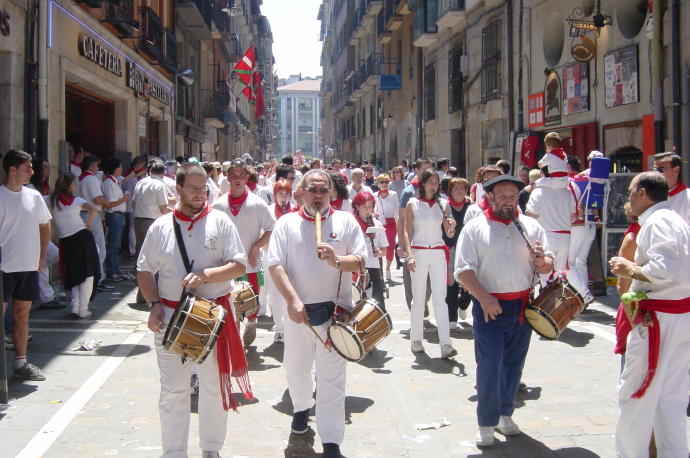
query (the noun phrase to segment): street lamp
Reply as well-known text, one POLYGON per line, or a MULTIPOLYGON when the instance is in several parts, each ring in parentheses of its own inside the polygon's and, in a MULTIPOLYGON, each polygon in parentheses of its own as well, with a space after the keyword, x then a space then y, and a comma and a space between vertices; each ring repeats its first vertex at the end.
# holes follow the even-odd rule
POLYGON ((177 148, 175 138, 175 131, 177 115, 177 99, 178 95, 177 86, 178 77, 187 88, 194 83, 194 73, 192 69, 188 67, 186 67, 174 75, 174 89, 175 91, 173 99, 173 108, 172 106, 173 113, 171 119, 172 123, 171 128, 171 135, 173 158, 174 160, 177 156, 177 148))

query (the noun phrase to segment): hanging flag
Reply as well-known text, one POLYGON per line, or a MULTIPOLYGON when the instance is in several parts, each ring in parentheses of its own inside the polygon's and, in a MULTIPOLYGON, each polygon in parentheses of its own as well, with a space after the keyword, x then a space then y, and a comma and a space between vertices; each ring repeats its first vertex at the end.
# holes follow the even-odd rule
POLYGON ((258 120, 263 116, 264 110, 264 103, 262 83, 262 76, 261 72, 256 71, 253 75, 253 89, 254 93, 255 113, 255 119, 258 120))
POLYGON ((254 99, 254 95, 252 92, 252 83, 253 77, 252 77, 256 64, 255 54, 253 46, 251 44, 243 56, 234 67, 232 71, 232 75, 236 75, 237 77, 244 85, 243 93, 251 103, 254 99))

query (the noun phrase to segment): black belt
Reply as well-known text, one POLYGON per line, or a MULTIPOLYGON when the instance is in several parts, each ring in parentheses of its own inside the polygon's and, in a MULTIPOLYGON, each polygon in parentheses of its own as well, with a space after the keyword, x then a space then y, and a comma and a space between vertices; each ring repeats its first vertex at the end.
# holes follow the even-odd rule
POLYGON ((125 214, 125 212, 119 211, 113 211, 108 213, 113 213, 120 214, 124 216, 125 214))
POLYGON ((135 221, 136 219, 147 220, 154 220, 155 222, 155 218, 141 217, 135 217, 135 221))

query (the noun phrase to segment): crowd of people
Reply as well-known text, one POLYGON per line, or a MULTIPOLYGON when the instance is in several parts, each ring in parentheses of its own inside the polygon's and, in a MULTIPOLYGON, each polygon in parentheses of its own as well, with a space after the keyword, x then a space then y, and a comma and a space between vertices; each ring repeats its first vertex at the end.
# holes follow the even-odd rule
MULTIPOLYGON (((147 325, 154 332, 161 379, 160 413, 164 456, 183 456, 187 449, 191 366, 162 346, 164 331, 183 295, 192 290, 232 312, 230 296, 234 279, 249 282, 261 306, 241 323, 228 319, 210 357, 193 370, 199 381, 200 444, 205 456, 215 457, 225 441, 227 410, 238 407, 231 394, 233 378, 247 399, 253 398, 244 349, 255 340, 257 316, 271 314, 274 322, 274 343, 284 343, 284 366, 294 409, 291 432, 305 435, 313 406, 325 456, 339 456, 345 429, 346 360, 326 347, 331 318, 353 307, 353 291, 376 300, 383 312, 386 308, 386 288, 393 286, 391 270, 401 269, 406 302, 411 315, 410 348, 413 353, 425 352, 423 328, 430 301, 437 329, 440 358, 458 357, 450 332, 471 313, 477 372, 477 446, 493 446, 496 430, 507 436, 521 434, 512 416, 532 331, 523 314, 533 292, 559 273, 581 295, 585 307, 594 300, 588 286, 587 257, 602 215, 587 205, 577 181, 589 179, 590 168, 581 171, 578 159, 566 156, 556 132, 544 136, 545 152, 536 169, 520 167, 513 176, 507 160, 479 167, 470 183, 446 158, 434 162, 425 158, 384 171, 369 163, 308 162, 299 154, 261 165, 240 158, 221 163, 179 158, 172 160, 134 158, 126 172, 117 158, 100 159, 75 147, 69 173, 60 174, 51 187, 49 165, 15 149, 2 158, 7 181, 0 189, 0 231, 5 307, 10 301, 13 321, 9 343, 15 350, 14 376, 30 380, 46 380, 40 368, 27 361, 28 320, 32 301, 48 308, 60 307, 49 281, 48 268, 59 259, 59 278, 70 297, 70 314, 76 319, 90 317, 89 305, 95 293, 134 277, 120 269, 120 257, 136 258, 137 301, 152 305, 147 325), (315 367, 316 397, 311 379, 315 367)), ((690 291, 684 278, 690 268, 690 191, 683 185, 680 157, 667 153, 656 156, 655 171, 639 174, 630 185, 630 212, 638 221, 619 256, 610 260, 612 273, 626 280, 620 290, 646 292, 636 317, 619 312, 617 327, 627 330, 615 351, 625 352, 616 447, 622 457, 640 456, 639 447, 655 432, 657 448, 668 456, 687 456, 684 421, 690 359, 690 340, 686 331, 690 314, 690 291)), ((588 162, 603 155, 593 150, 588 162)))

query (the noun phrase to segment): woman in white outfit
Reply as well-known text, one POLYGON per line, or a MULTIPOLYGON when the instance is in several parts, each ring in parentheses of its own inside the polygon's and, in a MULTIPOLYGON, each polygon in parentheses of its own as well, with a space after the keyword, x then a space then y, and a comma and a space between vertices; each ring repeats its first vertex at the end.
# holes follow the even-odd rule
POLYGON ((450 237, 454 236, 455 221, 442 210, 446 207, 439 197, 439 175, 434 169, 428 169, 421 174, 416 197, 411 198, 406 207, 405 227, 403 233, 403 244, 406 252, 413 254, 407 258, 408 268, 411 273, 412 286, 411 331, 410 335, 412 352, 417 353, 424 352, 423 341, 423 320, 427 278, 429 277, 432 293, 432 299, 442 358, 447 359, 458 354, 451 344, 448 314, 448 309, 445 303, 448 274, 447 265, 449 258, 449 252, 442 237, 442 230, 450 237))

